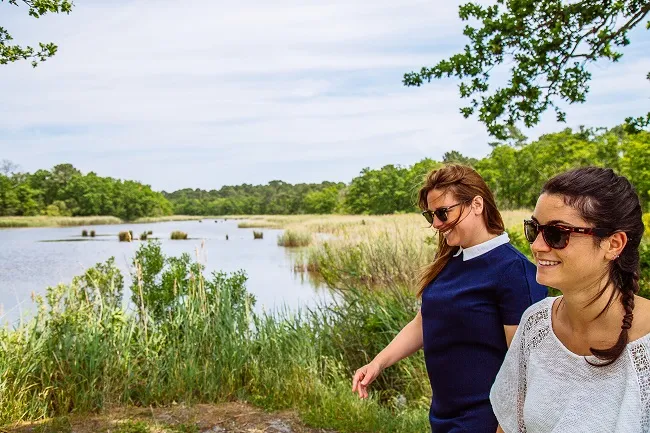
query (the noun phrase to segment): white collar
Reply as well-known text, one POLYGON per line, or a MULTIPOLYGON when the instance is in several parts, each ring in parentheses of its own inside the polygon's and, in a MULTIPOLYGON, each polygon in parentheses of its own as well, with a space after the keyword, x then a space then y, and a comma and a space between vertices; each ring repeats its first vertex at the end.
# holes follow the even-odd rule
POLYGON ((454 254, 454 258, 455 257, 459 256, 462 252, 463 256, 463 261, 466 261, 484 254, 496 248, 497 247, 507 243, 510 241, 508 234, 505 232, 500 235, 487 241, 468 248, 463 249, 462 246, 458 248, 460 249, 454 254))

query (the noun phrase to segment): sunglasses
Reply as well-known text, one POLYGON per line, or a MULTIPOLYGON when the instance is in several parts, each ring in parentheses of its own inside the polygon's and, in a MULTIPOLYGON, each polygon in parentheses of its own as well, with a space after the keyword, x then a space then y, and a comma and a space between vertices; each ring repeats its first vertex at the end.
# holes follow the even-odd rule
POLYGON ((542 225, 533 220, 524 220, 524 233, 527 240, 531 245, 535 241, 540 231, 544 241, 550 248, 557 249, 563 249, 568 245, 571 233, 577 233, 602 237, 608 236, 612 232, 608 229, 598 228, 583 228, 552 224, 546 225, 542 225))
POLYGON ((466 200, 461 202, 460 202, 450 206, 437 208, 439 209, 434 210, 436 211, 426 210, 421 213, 425 218, 429 224, 433 224, 434 219, 434 215, 442 222, 446 222, 448 219, 448 211, 453 208, 465 203, 471 200, 466 200))

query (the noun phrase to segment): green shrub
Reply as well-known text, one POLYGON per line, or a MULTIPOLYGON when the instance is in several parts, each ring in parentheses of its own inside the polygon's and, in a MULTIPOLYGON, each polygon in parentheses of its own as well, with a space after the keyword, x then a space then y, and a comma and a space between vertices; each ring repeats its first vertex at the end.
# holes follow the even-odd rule
POLYGON ((253 231, 253 235, 254 239, 263 239, 263 232, 253 231))
POLYGON ((82 229, 82 237, 87 237, 88 235, 88 231, 84 229, 83 231, 82 229))

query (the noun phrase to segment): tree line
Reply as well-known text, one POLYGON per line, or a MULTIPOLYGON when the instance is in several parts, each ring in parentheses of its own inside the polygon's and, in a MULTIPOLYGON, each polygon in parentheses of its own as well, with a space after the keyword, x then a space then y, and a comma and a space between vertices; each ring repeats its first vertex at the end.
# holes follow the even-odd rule
POLYGON ((50 171, 39 170, 32 174, 9 171, 5 163, 4 174, 0 174, 0 216, 21 215, 79 216, 110 215, 129 220, 145 216, 159 216, 172 214, 199 215, 310 214, 350 213, 355 214, 384 214, 415 211, 417 193, 425 174, 445 163, 460 163, 472 166, 482 175, 495 194, 501 209, 533 208, 544 181, 558 173, 577 166, 593 165, 609 167, 629 178, 639 194, 645 210, 650 208, 650 132, 628 133, 620 126, 608 130, 580 128, 577 132, 567 128, 560 132, 543 135, 530 143, 516 128, 511 128, 504 140, 490 143, 491 153, 482 159, 466 157, 457 151, 446 152, 440 162, 426 158, 410 166, 388 165, 378 169, 365 168, 350 183, 290 184, 277 179, 264 185, 223 186, 219 190, 183 189, 169 193, 152 191, 150 187, 137 182, 98 176, 92 172, 84 175, 70 164, 59 164, 50 171))
POLYGON ((132 181, 99 176, 93 172, 84 175, 70 164, 58 164, 50 170, 38 170, 32 174, 14 171, 16 167, 5 160, 0 175, 0 216, 82 216, 109 215, 128 220, 132 220, 140 217, 169 215, 173 213, 172 204, 159 192, 155 192, 147 185, 132 181))

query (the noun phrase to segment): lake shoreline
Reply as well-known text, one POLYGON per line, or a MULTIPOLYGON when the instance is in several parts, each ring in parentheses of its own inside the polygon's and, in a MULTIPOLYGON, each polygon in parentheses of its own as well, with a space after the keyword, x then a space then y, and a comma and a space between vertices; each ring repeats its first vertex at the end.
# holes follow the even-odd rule
POLYGON ((190 221, 206 219, 246 219, 246 216, 201 216, 179 215, 170 215, 172 216, 154 217, 147 217, 139 218, 133 221, 126 221, 113 216, 63 217, 33 216, 22 216, 0 217, 0 229, 25 228, 54 227, 67 227, 84 226, 107 225, 132 224, 141 224, 161 222, 180 221, 190 221))

